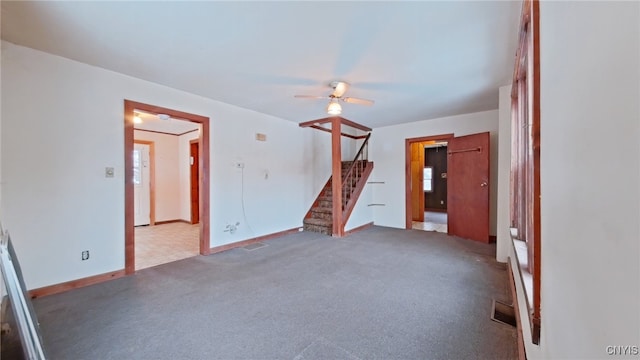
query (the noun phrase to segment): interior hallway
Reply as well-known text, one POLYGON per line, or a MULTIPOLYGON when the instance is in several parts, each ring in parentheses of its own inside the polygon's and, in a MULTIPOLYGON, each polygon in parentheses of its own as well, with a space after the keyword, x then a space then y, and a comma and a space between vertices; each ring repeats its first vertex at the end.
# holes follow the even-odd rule
POLYGON ((195 256, 199 254, 199 224, 189 224, 182 222, 171 223, 149 226, 140 226, 135 228, 135 265, 136 271, 142 269, 159 265, 195 256))

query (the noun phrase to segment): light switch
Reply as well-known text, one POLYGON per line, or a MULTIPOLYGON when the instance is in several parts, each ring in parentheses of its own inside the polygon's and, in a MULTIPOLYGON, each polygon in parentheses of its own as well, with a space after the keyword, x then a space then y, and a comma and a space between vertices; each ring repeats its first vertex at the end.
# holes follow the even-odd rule
POLYGON ((106 167, 105 170, 105 177, 108 178, 113 178, 115 174, 115 171, 113 167, 106 167))

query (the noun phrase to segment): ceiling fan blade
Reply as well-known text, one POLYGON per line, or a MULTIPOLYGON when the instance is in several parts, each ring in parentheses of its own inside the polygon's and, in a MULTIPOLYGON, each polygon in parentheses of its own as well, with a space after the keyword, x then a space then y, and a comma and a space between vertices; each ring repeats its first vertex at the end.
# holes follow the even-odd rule
POLYGON ((345 102, 354 104, 370 106, 374 104, 374 101, 372 100, 363 99, 350 97, 343 97, 345 98, 340 98, 345 102))
POLYGON ((300 98, 317 99, 327 99, 330 97, 326 96, 322 96, 306 95, 294 95, 295 98, 300 98))
POLYGON ((341 81, 336 81, 331 83, 331 87, 335 90, 332 92, 332 96, 338 98, 342 97, 349 87, 349 84, 345 82, 341 81))

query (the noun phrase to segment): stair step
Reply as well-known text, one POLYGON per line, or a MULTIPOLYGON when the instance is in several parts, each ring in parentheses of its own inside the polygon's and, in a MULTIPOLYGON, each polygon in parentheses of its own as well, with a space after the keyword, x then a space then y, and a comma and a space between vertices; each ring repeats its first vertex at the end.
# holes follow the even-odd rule
POLYGON ((303 227, 304 230, 307 231, 319 233, 324 234, 330 236, 332 235, 332 227, 319 226, 315 225, 309 225, 305 224, 303 227))
POLYGON ((314 225, 319 226, 332 227, 332 220, 323 219, 309 218, 305 218, 303 222, 304 225, 314 225))
POLYGON ((331 214, 333 211, 332 207, 328 207, 316 206, 318 207, 314 207, 310 210, 313 212, 322 213, 327 213, 331 214))
POLYGON ((311 211, 311 218, 316 219, 320 219, 332 221, 332 213, 331 209, 328 209, 328 212, 326 208, 313 208, 311 211))

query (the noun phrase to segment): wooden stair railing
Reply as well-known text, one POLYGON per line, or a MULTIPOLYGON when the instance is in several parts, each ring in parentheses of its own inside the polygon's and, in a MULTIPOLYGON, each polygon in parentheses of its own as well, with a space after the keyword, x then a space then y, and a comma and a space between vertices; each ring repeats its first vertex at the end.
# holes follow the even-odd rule
MULTIPOLYGON (((358 152, 352 161, 342 162, 342 208, 343 212, 341 221, 343 228, 346 223, 366 183, 369 176, 373 169, 373 162, 368 162, 368 141, 370 137, 370 132, 366 137, 358 152)), ((331 176, 305 216, 303 223, 306 230, 323 233, 327 235, 332 235, 332 227, 334 219, 332 206, 333 202, 332 181, 331 176)))
POLYGON ((343 176, 342 181, 342 202, 343 216, 342 221, 343 225, 346 223, 366 183, 366 179, 372 170, 373 167, 373 163, 368 161, 368 142, 372 133, 368 133, 356 155, 355 155, 351 165, 343 176), (365 171, 367 172, 365 177, 365 171))

